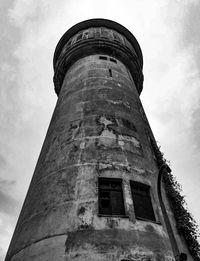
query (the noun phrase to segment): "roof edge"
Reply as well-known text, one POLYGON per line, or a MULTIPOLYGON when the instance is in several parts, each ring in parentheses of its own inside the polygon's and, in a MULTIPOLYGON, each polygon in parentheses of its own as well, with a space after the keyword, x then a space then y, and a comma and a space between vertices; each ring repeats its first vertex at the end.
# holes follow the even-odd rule
POLYGON ((133 46, 140 61, 141 65, 142 68, 143 66, 143 57, 142 52, 140 46, 138 42, 132 33, 126 28, 120 24, 111 20, 100 18, 96 19, 91 19, 80 22, 71 27, 70 29, 66 31, 59 41, 56 47, 54 54, 53 60, 54 70, 55 68, 56 61, 63 47, 68 40, 79 31, 86 29, 90 27, 105 27, 116 30, 118 32, 125 36, 127 39, 133 46))

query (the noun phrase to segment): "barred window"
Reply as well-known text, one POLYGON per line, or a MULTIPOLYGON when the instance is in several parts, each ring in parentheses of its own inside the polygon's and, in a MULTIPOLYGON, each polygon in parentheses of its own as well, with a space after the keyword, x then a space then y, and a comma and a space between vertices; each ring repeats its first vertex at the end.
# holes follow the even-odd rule
POLYGON ((119 179, 99 178, 99 214, 106 215, 125 215, 124 202, 123 198, 122 185, 122 181, 123 180, 119 179))
POLYGON ((135 213, 136 218, 140 219, 144 219, 154 221, 156 221, 151 200, 150 193, 150 187, 147 185, 137 182, 135 182, 131 181, 131 189, 133 200, 134 207, 135 213))

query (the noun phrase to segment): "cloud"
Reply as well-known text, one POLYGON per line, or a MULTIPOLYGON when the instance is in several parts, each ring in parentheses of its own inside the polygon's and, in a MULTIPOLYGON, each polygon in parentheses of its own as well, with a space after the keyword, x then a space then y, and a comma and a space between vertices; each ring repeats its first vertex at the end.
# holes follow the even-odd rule
POLYGON ((192 61, 190 71, 192 72, 189 79, 188 84, 188 88, 194 87, 194 83, 196 83, 196 98, 191 103, 193 111, 191 115, 192 115, 191 129, 191 133, 193 136, 195 147, 199 153, 200 149, 200 133, 199 135, 200 123, 199 117, 200 113, 200 88, 199 90, 200 82, 199 78, 200 76, 200 33, 199 35, 200 25, 199 15, 200 11, 200 2, 196 1, 193 5, 189 5, 185 13, 183 24, 184 24, 179 41, 179 45, 186 50, 191 56, 192 61))
MULTIPOLYGON (((151 125, 156 138, 160 143, 167 159, 171 161, 173 173, 181 184, 190 210, 200 225, 200 214, 199 210, 196 206, 196 199, 200 196, 198 186, 199 188, 200 179, 199 175, 200 167, 199 161, 200 153, 199 131, 200 125, 199 117, 200 113, 200 81, 199 76, 200 64, 200 50, 199 46, 200 38, 199 34, 200 26, 198 15, 200 11, 200 5, 199 1, 174 1, 168 3, 161 12, 162 19, 160 23, 163 29, 162 32, 165 36, 155 38, 152 47, 153 49, 150 56, 146 51, 145 57, 146 63, 145 84, 142 96, 143 102, 151 125)), ((147 45, 144 45, 149 52, 147 45)))
POLYGON ((197 149, 200 150, 200 116, 199 118, 200 112, 200 99, 199 101, 199 105, 194 111, 192 115, 193 115, 192 124, 193 129, 192 131, 195 143, 195 147, 199 148, 197 149))
POLYGON ((11 196, 12 192, 12 188, 15 184, 16 186, 16 181, 12 180, 11 181, 9 180, 0 179, 0 212, 9 215, 15 215, 16 213, 17 208, 18 204, 17 200, 11 196))
POLYGON ((11 22, 13 22, 16 27, 21 27, 25 22, 30 21, 37 21, 40 14, 45 6, 45 1, 29 0, 30 1, 22 0, 18 1, 16 0, 11 8, 8 13, 10 18, 11 22))
POLYGON ((199 33, 200 23, 199 16, 200 6, 200 2, 195 0, 193 4, 187 4, 184 14, 183 19, 183 24, 179 41, 179 45, 183 48, 189 48, 192 53, 194 54, 195 61, 198 65, 200 63, 199 60, 200 55, 199 48, 200 37, 199 33))
POLYGON ((16 223, 16 219, 19 211, 19 207, 21 206, 20 202, 18 201, 12 196, 13 188, 16 184, 16 181, 12 180, 7 180, 0 178, 0 236, 1 234, 0 241, 0 260, 4 261, 3 260, 7 248, 10 241, 10 237, 12 233, 14 227, 16 223))
POLYGON ((0 191, 0 212, 3 212, 9 215, 11 215, 15 212, 16 204, 16 200, 10 196, 11 195, 5 193, 4 191, 0 191))

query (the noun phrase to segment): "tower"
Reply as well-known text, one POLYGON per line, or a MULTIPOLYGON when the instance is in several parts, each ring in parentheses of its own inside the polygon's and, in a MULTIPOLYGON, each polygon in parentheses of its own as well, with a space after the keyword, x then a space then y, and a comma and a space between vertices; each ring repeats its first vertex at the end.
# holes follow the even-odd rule
POLYGON ((145 261, 176 260, 193 260, 187 248, 184 240, 177 231, 173 214, 164 187, 161 183, 162 173, 170 171, 165 164, 157 165, 155 142, 141 103, 139 96, 142 90, 143 80, 143 59, 140 47, 134 36, 123 26, 113 21, 102 19, 92 19, 77 24, 67 31, 60 40, 56 48, 54 58, 54 82, 58 100, 38 161, 11 243, 7 254, 6 261, 37 260, 45 261, 49 260, 64 261, 106 261, 110 260, 125 261, 141 260, 145 261))

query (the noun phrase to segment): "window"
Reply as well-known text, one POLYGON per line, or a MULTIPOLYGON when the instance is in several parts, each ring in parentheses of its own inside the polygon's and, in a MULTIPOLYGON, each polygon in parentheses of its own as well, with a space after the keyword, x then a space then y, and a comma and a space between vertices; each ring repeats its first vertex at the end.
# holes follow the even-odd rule
POLYGON ((110 58, 110 61, 116 63, 118 62, 113 58, 110 58))
POLYGON ((122 181, 123 180, 119 179, 99 178, 99 214, 106 215, 125 215, 124 205, 122 187, 122 181))
POLYGON ((109 69, 109 77, 112 77, 112 71, 113 70, 109 69))
POLYGON ((107 60, 107 57, 105 56, 99 56, 99 59, 103 60, 107 60))
POLYGON ((147 185, 137 182, 131 182, 131 190, 133 199, 135 214, 136 218, 140 219, 144 219, 154 221, 156 221, 152 205, 150 194, 150 187, 147 185))

